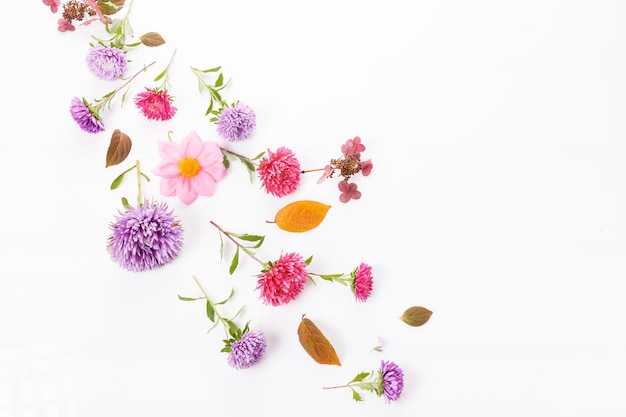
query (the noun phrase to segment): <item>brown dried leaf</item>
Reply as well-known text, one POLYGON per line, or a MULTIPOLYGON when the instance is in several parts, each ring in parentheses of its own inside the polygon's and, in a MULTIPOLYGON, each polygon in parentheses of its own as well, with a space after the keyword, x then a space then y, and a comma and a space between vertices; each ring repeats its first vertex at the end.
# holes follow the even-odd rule
POLYGON ((116 13, 122 9, 124 5, 124 0, 97 0, 96 4, 98 8, 102 13, 104 15, 112 15, 116 13))
POLYGON ((426 323, 430 318, 433 312, 421 306, 413 306, 405 310, 400 319, 409 325, 415 327, 420 326, 426 323))
POLYGON ((333 346, 314 323, 303 315, 302 320, 298 328, 298 335, 301 344, 307 353, 317 362, 321 364, 337 365, 342 366, 333 346))
POLYGON ((132 146, 132 143, 128 135, 122 132, 118 129, 115 129, 112 135, 106 157, 106 163, 105 167, 116 165, 124 161, 129 154, 132 146))
POLYGON ((149 47, 154 47, 159 46, 165 43, 165 40, 163 39, 161 35, 155 32, 149 32, 139 37, 141 41, 144 45, 145 45, 149 47))
POLYGON ((291 232, 304 232, 312 229, 316 227, 322 222, 331 206, 316 201, 306 200, 302 200, 287 204, 276 213, 274 222, 283 230, 291 232))

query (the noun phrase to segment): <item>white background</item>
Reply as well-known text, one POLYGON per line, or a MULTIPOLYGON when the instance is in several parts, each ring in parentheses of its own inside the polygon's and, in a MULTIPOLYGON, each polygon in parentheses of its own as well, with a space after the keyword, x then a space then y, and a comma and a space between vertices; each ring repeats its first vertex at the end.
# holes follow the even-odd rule
POLYGON ((72 96, 97 99, 119 84, 99 81, 88 73, 84 60, 95 25, 59 34, 55 16, 39 1, 13 3, 2 27, 2 109, 3 244, 0 286, 0 417, 38 416, 197 416, 260 413, 281 416, 569 416, 624 416, 626 384, 626 263, 625 27, 626 5, 620 1, 318 1, 306 4, 283 1, 177 2, 136 0, 130 17, 136 36, 156 30, 168 41, 164 46, 130 50, 131 73, 153 61, 157 63, 133 82, 129 96, 150 85, 176 48, 170 90, 180 111, 170 122, 148 121, 119 96, 103 114, 107 132, 95 135, 82 132, 68 114, 72 96), (170 134, 177 142, 194 130, 203 138, 249 156, 284 145, 295 151, 304 169, 323 167, 347 139, 360 135, 375 166, 370 177, 355 177, 363 198, 340 204, 335 180, 316 185, 317 173, 304 176, 297 192, 281 199, 266 194, 238 163, 233 165, 213 197, 202 197, 190 206, 159 195, 158 176, 144 184, 144 195, 168 202, 185 227, 185 246, 177 259, 159 271, 127 273, 110 260, 105 249, 109 223, 121 205, 121 197, 136 198, 134 180, 111 192, 110 181, 139 158, 147 174, 160 160, 155 143, 170 134), (348 272, 362 261, 372 265, 375 279, 372 296, 365 304, 356 303, 347 288, 318 280, 287 306, 263 306, 254 287, 259 264, 243 256, 236 274, 228 276, 228 259, 220 263, 218 234, 209 219, 232 231, 267 235, 258 257, 274 261, 282 250, 314 256, 310 270, 321 273, 348 272), (176 295, 201 296, 191 277, 196 274, 216 301, 235 288, 236 296, 220 311, 229 316, 245 305, 241 318, 268 336, 266 356, 253 368, 237 371, 227 366, 220 328, 210 333, 202 302, 180 302, 176 295), (199 94, 190 66, 208 68, 221 65, 230 83, 223 93, 228 101, 240 100, 256 109, 258 126, 252 139, 233 144, 222 141, 204 113, 209 96, 199 94), (393 360, 405 370, 405 388, 399 401, 391 404, 366 392, 362 403, 352 402, 350 390, 322 390, 323 386, 348 382, 356 373, 376 369, 381 359, 393 360), (290 234, 266 223, 283 204, 305 198, 333 205, 322 225, 308 233, 290 234), (343 366, 317 365, 300 346, 295 331, 303 313, 313 320, 334 344, 343 366), (134 140, 129 160, 117 167, 103 168, 110 135, 118 127, 134 140), (404 308, 419 304, 435 312, 424 327, 411 328, 398 319, 404 308), (370 351, 383 338, 383 352, 370 351))

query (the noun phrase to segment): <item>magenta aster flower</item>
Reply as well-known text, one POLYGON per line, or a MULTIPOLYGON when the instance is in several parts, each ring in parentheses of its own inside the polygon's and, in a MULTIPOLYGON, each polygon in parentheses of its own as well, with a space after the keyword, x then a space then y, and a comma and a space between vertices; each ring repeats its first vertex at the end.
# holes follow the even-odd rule
POLYGON ((120 214, 110 226, 112 233, 108 239, 107 249, 112 259, 125 269, 136 272, 158 268, 172 261, 178 254, 182 246, 183 230, 179 222, 165 203, 147 202, 138 207, 131 207, 125 212, 120 214))
POLYGON ((89 104, 83 99, 82 101, 79 97, 74 97, 71 102, 70 111, 72 117, 82 130, 91 133, 97 133, 105 130, 104 125, 97 111, 93 110, 89 104))
POLYGON ((137 108, 139 108, 144 116, 151 120, 158 120, 162 121, 171 119, 176 114, 177 108, 172 106, 173 98, 168 94, 167 89, 163 90, 159 88, 152 88, 145 87, 146 91, 137 94, 134 99, 137 108))
POLYGON ((226 174, 226 168, 223 163, 223 155, 220 147, 216 142, 202 141, 194 130, 189 135, 182 140, 180 144, 161 140, 157 143, 162 160, 153 170, 154 174, 162 177, 160 184, 161 193, 165 196, 172 196, 177 195, 184 204, 192 204, 199 196, 213 196, 216 189, 216 183, 222 180, 226 174))
POLYGON ((265 352, 266 346, 266 339, 261 331, 249 331, 244 333, 240 339, 235 341, 230 344, 230 353, 228 357, 228 364, 232 367, 238 369, 243 369, 248 368, 260 361, 265 352))
POLYGON ((356 200, 361 197, 361 193, 358 189, 357 183, 349 183, 345 180, 342 181, 337 184, 340 191, 341 191, 340 198, 339 198, 342 203, 346 203, 352 199, 356 200))
POLYGON ((218 116, 217 125, 217 131, 220 136, 229 141, 237 141, 246 139, 250 137, 256 125, 256 116, 254 111, 249 107, 238 102, 234 107, 225 107, 218 116))
POLYGON ((294 153, 289 149, 285 147, 280 147, 274 152, 268 150, 268 154, 259 161, 259 165, 257 169, 260 179, 267 192, 275 196, 280 197, 290 194, 297 188, 300 182, 301 171, 300 164, 294 153))
POLYGON ((352 284, 352 290, 354 294, 357 301, 362 302, 366 301, 369 297, 372 290, 373 282, 373 278, 371 272, 371 266, 364 263, 361 263, 359 267, 354 270, 351 274, 353 279, 352 284))
POLYGON ((108 81, 114 81, 125 75, 127 68, 127 59, 125 53, 121 49, 114 47, 107 47, 98 45, 91 48, 87 54, 86 61, 89 69, 91 73, 100 79, 108 81))
POLYGON ((379 373, 379 389, 381 393, 379 395, 384 395, 385 400, 387 403, 398 400, 402 392, 404 383, 404 374, 401 368, 396 363, 389 361, 381 361, 381 367, 379 373))
POLYGON ((261 297, 265 304, 270 304, 274 306, 285 304, 296 298, 302 291, 307 280, 306 264, 301 255, 296 253, 288 253, 283 255, 274 263, 268 261, 267 269, 264 269, 259 277, 256 288, 261 291, 261 297))

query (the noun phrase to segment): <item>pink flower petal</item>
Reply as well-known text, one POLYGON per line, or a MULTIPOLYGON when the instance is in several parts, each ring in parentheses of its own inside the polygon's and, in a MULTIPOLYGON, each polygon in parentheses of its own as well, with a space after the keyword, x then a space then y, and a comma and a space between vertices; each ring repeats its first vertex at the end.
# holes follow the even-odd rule
POLYGON ((173 161, 179 161, 184 158, 184 155, 179 144, 167 141, 162 140, 157 142, 158 149, 160 154, 163 159, 173 161))
POLYGON ((211 175, 204 171, 200 171, 196 176, 191 179, 192 188, 196 190, 198 194, 205 196, 210 196, 214 195, 216 188, 216 182, 211 176, 211 175))
POLYGON ((177 161, 164 160, 155 167, 152 171, 154 174, 160 176, 164 178, 175 178, 181 175, 179 166, 179 162, 177 161))
POLYGON ((192 185, 194 183, 188 178, 181 178, 177 182, 177 194, 181 201, 185 204, 190 204, 194 202, 197 198, 199 194, 197 192, 192 185))

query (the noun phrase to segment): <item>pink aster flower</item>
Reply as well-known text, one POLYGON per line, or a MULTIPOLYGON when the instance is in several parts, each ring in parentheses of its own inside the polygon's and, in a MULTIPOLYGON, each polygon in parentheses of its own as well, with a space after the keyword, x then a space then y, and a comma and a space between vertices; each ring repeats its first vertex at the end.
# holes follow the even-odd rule
POLYGON ((352 199, 356 200, 361 197, 361 193, 358 189, 357 183, 349 183, 345 180, 342 181, 337 184, 340 191, 341 191, 340 198, 339 198, 342 203, 346 203, 352 199))
POLYGON ((357 301, 362 302, 366 301, 369 297, 372 290, 373 280, 371 272, 371 266, 364 263, 362 263, 351 274, 353 278, 352 285, 352 290, 354 294, 357 301))
POLYGON ((260 160, 257 171, 261 181, 267 192, 275 196, 280 197, 290 194, 297 188, 300 182, 301 171, 300 164, 294 153, 289 149, 285 147, 280 147, 274 152, 268 150, 268 154, 260 160))
POLYGON ((259 276, 256 288, 261 291, 261 298, 265 304, 270 304, 274 306, 285 304, 296 298, 302 291, 307 280, 306 263, 301 255, 297 253, 288 253, 283 255, 275 262, 268 262, 266 267, 259 276))
POLYGON ((199 195, 206 196, 214 195, 217 182, 221 181, 226 175, 226 168, 223 163, 223 155, 220 147, 216 142, 202 141, 194 130, 182 140, 180 144, 164 141, 158 141, 159 152, 163 160, 153 170, 154 174, 161 177, 160 187, 161 193, 165 196, 172 196, 177 195, 184 204, 192 204, 199 195))
POLYGON ((146 87, 144 92, 139 93, 135 96, 134 101, 136 106, 142 113, 146 117, 151 120, 158 120, 162 121, 171 119, 176 114, 177 108, 172 105, 174 99, 168 93, 166 89, 164 90, 157 88, 150 88, 146 87))

